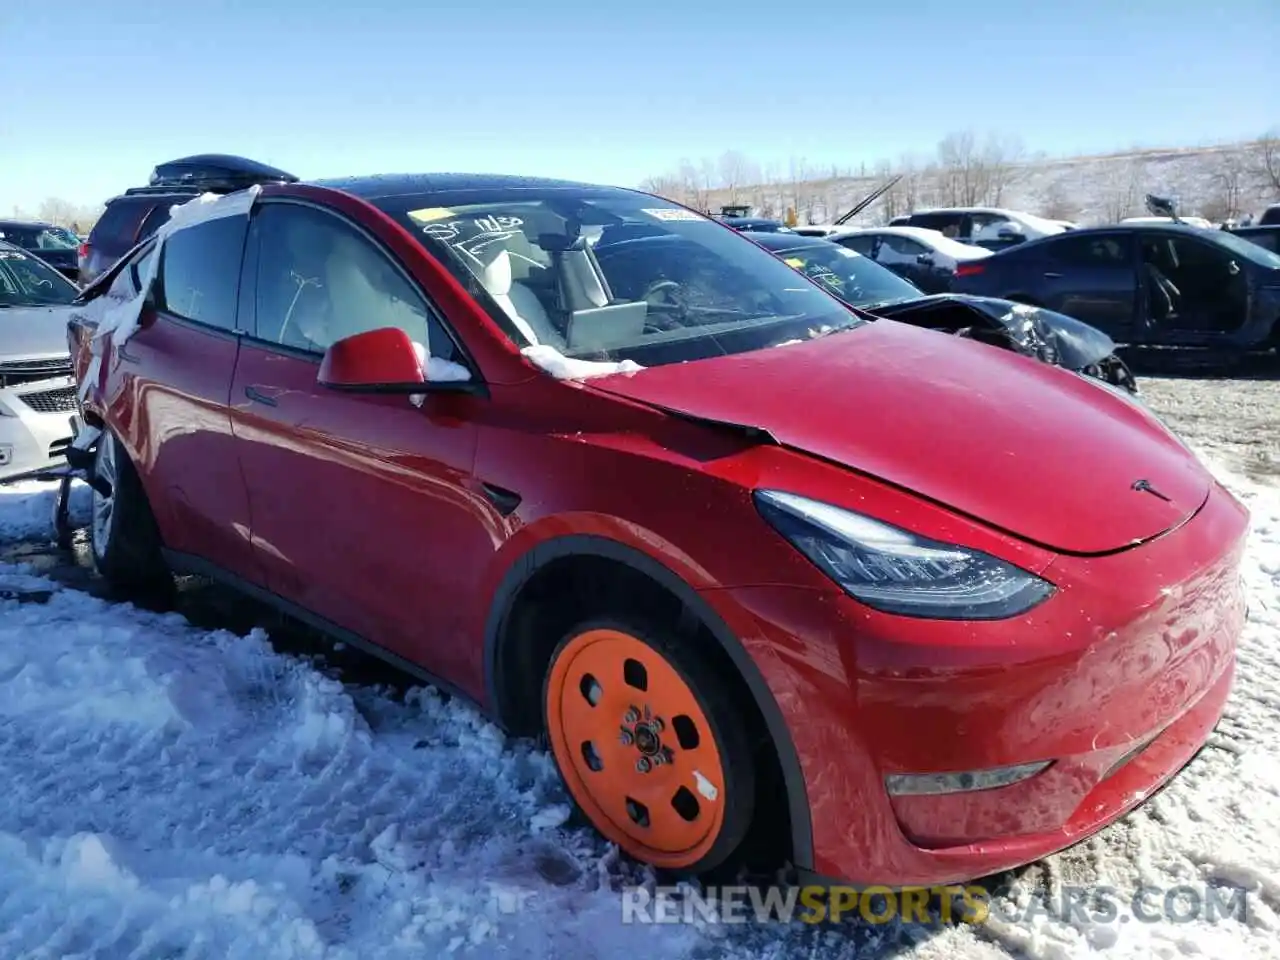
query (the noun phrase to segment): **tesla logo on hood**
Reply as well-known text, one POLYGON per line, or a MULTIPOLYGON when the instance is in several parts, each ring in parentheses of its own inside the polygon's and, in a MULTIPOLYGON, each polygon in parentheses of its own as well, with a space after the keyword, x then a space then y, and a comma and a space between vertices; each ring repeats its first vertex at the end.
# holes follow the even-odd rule
POLYGON ((1166 502, 1171 502, 1171 498, 1165 495, 1151 485, 1149 481, 1145 479, 1137 479, 1131 486, 1132 490, 1140 492, 1146 492, 1166 502))

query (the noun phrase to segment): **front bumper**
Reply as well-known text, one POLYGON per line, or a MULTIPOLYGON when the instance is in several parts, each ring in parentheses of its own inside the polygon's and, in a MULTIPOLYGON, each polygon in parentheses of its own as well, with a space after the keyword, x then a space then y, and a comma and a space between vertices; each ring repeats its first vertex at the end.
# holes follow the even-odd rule
POLYGON ((76 415, 75 384, 71 377, 57 377, 0 389, 0 480, 12 478, 29 472, 61 463, 72 438, 72 419, 76 415))
POLYGON ((812 825, 813 850, 796 852, 801 867, 858 884, 914 885, 956 882, 1010 869, 1070 846, 1142 803, 1197 752, 1219 717, 1233 677, 1235 646, 1246 614, 1239 568, 1248 515, 1228 492, 1216 484, 1203 509, 1182 527, 1140 547, 1104 557, 1056 559, 1044 574, 1059 587, 1055 596, 1023 617, 977 624, 918 620, 875 613, 839 592, 777 585, 711 590, 704 594, 748 646, 777 702, 797 748, 812 825), (890 797, 885 776, 984 770, 1049 759, 1047 770, 1011 786, 957 793, 890 797))

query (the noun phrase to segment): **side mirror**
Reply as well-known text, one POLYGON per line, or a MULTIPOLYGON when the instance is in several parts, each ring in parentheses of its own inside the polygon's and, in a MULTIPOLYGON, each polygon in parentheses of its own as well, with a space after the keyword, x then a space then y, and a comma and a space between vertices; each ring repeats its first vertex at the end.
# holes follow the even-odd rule
POLYGON ((330 345, 322 360, 317 379, 320 385, 339 391, 367 393, 420 394, 436 392, 479 392, 480 385, 469 380, 428 382, 425 355, 413 342, 405 331, 394 327, 384 327, 352 335, 330 345))

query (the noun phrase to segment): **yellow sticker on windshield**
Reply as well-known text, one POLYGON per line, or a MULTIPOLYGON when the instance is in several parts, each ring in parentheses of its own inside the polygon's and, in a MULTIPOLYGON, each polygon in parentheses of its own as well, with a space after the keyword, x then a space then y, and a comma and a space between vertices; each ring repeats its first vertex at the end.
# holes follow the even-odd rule
POLYGON ((804 261, 798 258, 786 258, 784 262, 796 269, 803 269, 805 265, 804 261))
POLYGON ((427 223, 449 218, 455 216, 455 212, 447 208, 435 207, 437 208, 426 208, 407 212, 408 216, 414 220, 421 223, 427 223))

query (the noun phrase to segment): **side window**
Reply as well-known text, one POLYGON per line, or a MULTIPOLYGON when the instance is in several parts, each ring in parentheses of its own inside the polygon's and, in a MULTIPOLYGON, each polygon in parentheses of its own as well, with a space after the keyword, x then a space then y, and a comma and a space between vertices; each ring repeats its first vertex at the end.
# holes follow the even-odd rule
POLYGON ((166 238, 161 254, 158 307, 172 315, 227 330, 235 328, 237 295, 248 217, 243 215, 216 218, 176 231, 166 238))
POLYGON ((1231 253, 1218 246, 1183 237, 1176 237, 1171 240, 1177 263, 1177 269, 1188 271, 1213 271, 1225 274, 1226 268, 1232 257, 1231 253))
POLYGON ((913 215, 910 225, 936 230, 951 238, 960 236, 964 214, 938 213, 940 214, 927 214, 913 215))
POLYGON ((871 256, 875 242, 875 237, 867 235, 859 235, 842 238, 837 242, 841 245, 866 256, 871 256))
POLYGON ((914 240, 899 236, 890 235, 885 238, 885 243, 901 256, 908 259, 914 259, 921 254, 930 252, 926 246, 914 240))
POLYGON ((1084 268, 1092 267, 1127 268, 1131 266, 1128 243, 1125 238, 1114 235, 1095 236, 1091 235, 1068 234, 1047 244, 1043 249, 1045 256, 1057 263, 1084 268))
POLYGON ((253 218, 258 254, 258 266, 255 296, 256 334, 258 339, 321 354, 334 342, 364 331, 395 326, 427 349, 432 357, 458 362, 462 360, 438 316, 411 281, 373 241, 349 223, 325 211, 297 204, 275 203, 262 206, 253 218))

